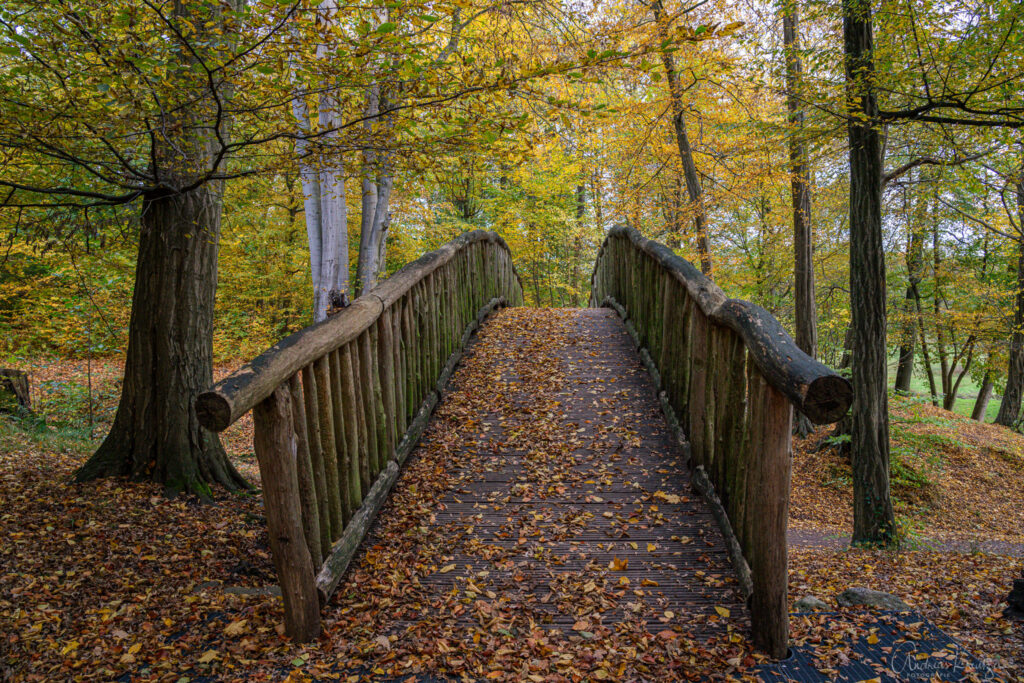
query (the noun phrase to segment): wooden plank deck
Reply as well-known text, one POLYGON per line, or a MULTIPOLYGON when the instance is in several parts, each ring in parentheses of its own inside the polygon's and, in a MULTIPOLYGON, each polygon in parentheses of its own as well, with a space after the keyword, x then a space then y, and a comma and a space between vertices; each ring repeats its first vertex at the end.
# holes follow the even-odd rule
POLYGON ((661 634, 663 638, 720 639, 750 623, 719 530, 700 496, 692 491, 679 448, 672 443, 651 383, 618 317, 608 309, 559 310, 507 309, 487 323, 471 346, 422 441, 412 456, 339 593, 339 625, 357 620, 360 603, 353 603, 352 592, 378 586, 374 598, 391 600, 393 618, 385 625, 397 648, 405 638, 445 638, 445 649, 482 631, 518 637, 532 633, 600 639, 623 633, 661 634))

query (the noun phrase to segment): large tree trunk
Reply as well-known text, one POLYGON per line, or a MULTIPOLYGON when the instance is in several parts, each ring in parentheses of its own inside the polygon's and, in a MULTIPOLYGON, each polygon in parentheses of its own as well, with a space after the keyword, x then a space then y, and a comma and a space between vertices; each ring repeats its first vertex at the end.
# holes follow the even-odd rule
POLYGON ((869 0, 843 0, 845 65, 847 83, 850 172, 850 274, 853 339, 852 370, 853 399, 851 417, 851 450, 854 496, 854 525, 852 540, 854 544, 890 545, 898 540, 889 486, 889 432, 887 390, 885 264, 882 239, 881 206, 883 165, 877 119, 878 111, 873 82, 873 34, 869 0))
MULTIPOLYGON (((193 69, 173 73, 183 104, 169 102, 162 119, 154 129, 152 156, 157 188, 142 197, 140 237, 122 392, 112 428, 98 450, 74 475, 78 482, 105 476, 123 476, 162 483, 169 494, 185 491, 207 497, 214 483, 231 490, 249 486, 228 460, 217 436, 201 428, 192 405, 197 394, 212 385, 212 336, 222 204, 223 183, 202 177, 219 169, 228 132, 221 112, 230 90, 229 84, 209 81, 193 69)), ((191 50, 221 50, 220 12, 241 7, 240 1, 218 5, 171 3, 169 21, 178 24, 176 35, 189 35, 191 50), (192 26, 192 33, 182 33, 180 26, 192 26)))
MULTIPOLYGON (((706 209, 703 199, 703 190, 696 167, 687 131, 682 96, 683 90, 680 83, 674 60, 670 52, 660 51, 668 85, 673 118, 673 125, 694 223, 694 230, 702 274, 711 276, 712 266, 708 242, 706 209)), ((651 6, 663 41, 670 37, 662 0, 653 0, 651 6)))
POLYGON ((1007 383, 995 423, 1009 427, 1016 427, 1020 416, 1022 396, 1024 396, 1024 164, 1022 164, 1020 176, 1015 185, 1018 216, 1017 227, 1020 234, 1017 243, 1017 263, 1015 308, 1013 328, 1010 342, 1007 383))
MULTIPOLYGON (((329 312, 347 304, 349 285, 348 256, 347 203, 342 153, 330 146, 338 140, 341 122, 336 94, 330 87, 321 87, 318 97, 318 125, 327 155, 307 142, 313 131, 304 89, 296 82, 296 91, 293 96, 292 111, 297 127, 296 151, 304 199, 304 209, 310 258, 310 266, 313 291, 313 318, 315 322, 324 320, 329 312)), ((336 3, 332 0, 325 0, 318 8, 324 26, 329 26, 335 21, 336 3)), ((326 59, 329 53, 326 44, 322 43, 317 46, 317 58, 326 59)))
POLYGON ((212 384, 212 333, 222 198, 209 183, 186 193, 167 191, 152 194, 143 201, 140 238, 122 394, 112 428, 95 454, 74 476, 81 481, 107 476, 121 476, 164 483, 169 494, 184 491, 209 496, 211 484, 218 484, 232 491, 248 485, 228 460, 216 434, 201 428, 193 408, 193 399, 212 384))

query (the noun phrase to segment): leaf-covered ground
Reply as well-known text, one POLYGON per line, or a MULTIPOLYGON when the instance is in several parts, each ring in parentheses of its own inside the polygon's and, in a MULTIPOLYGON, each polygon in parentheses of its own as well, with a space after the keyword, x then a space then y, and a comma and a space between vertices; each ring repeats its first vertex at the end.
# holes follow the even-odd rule
MULTIPOLYGON (((568 312, 507 310, 486 327, 472 357, 463 363, 420 452, 411 458, 377 531, 325 613, 325 636, 314 645, 296 646, 281 635, 279 599, 267 592, 274 579, 258 495, 225 496, 213 504, 163 499, 157 486, 116 481, 72 486, 68 476, 88 455, 90 444, 82 433, 84 368, 66 363, 36 366, 37 400, 51 426, 0 417, 0 591, 0 679, 48 681, 77 680, 283 680, 383 678, 421 671, 460 677, 506 680, 639 680, 743 678, 757 665, 740 612, 702 616, 702 623, 720 623, 720 635, 695 632, 686 615, 659 613, 633 590, 651 590, 613 561, 626 559, 612 549, 606 566, 592 567, 538 594, 573 618, 561 628, 506 600, 485 567, 467 573, 459 562, 469 552, 501 562, 520 538, 539 551, 551 539, 536 536, 540 526, 518 526, 509 543, 446 545, 429 522, 440 513, 437 503, 460 491, 450 460, 463 430, 484 428, 469 422, 472 406, 486 400, 492 415, 515 416, 517 427, 499 436, 560 453, 557 427, 571 418, 557 402, 567 365, 555 350, 573 340, 568 312), (512 357, 519 377, 531 387, 529 403, 503 403, 500 364, 512 357), (614 628, 600 613, 639 603, 638 618, 614 628), (515 347, 516 330, 529 329, 549 342, 515 347), (656 628, 640 628, 641 618, 656 622, 656 628)), ((1024 662, 1021 628, 1001 618, 1002 603, 1022 565, 1018 556, 912 549, 897 553, 841 549, 830 539, 845 530, 849 494, 829 478, 830 455, 797 447, 794 480, 793 526, 817 533, 824 542, 803 541, 791 550, 791 597, 813 594, 829 602, 844 587, 860 585, 894 592, 978 655, 994 662, 1002 677, 1019 681, 1024 662)), ((978 445, 955 467, 936 470, 937 489, 902 509, 922 538, 969 529, 980 539, 1019 540, 1019 438, 983 426, 980 433, 955 438, 978 445), (972 456, 988 452, 998 474, 977 473, 972 456), (997 488, 979 494, 980 481, 997 488)), ((824 671, 842 663, 855 639, 872 638, 872 616, 847 608, 840 617, 793 619, 794 643, 816 647, 824 671)), ((101 363, 96 378, 98 435, 116 398, 117 363, 101 363)), ((896 420, 925 416, 906 430, 923 434, 947 429, 944 415, 915 404, 896 407, 896 420)), ((247 425, 241 424, 227 438, 241 470, 255 480, 247 425)), ((608 424, 577 427, 614 438, 630 438, 628 425, 614 425, 615 392, 607 397, 608 424)), ((536 456, 524 463, 556 485, 560 464, 536 456)), ((517 497, 538 497, 538 490, 517 488, 517 497)))
MULTIPOLYGON (((1001 542, 1009 546, 1024 543, 1024 509, 1020 490, 1024 477, 1024 437, 998 425, 980 423, 916 399, 894 396, 890 402, 894 491, 897 512, 911 543, 935 540, 961 541, 956 545, 1001 542)), ((823 427, 808 438, 795 440, 790 527, 848 534, 852 524, 852 488, 849 462, 838 449, 822 447, 832 427, 823 427)))

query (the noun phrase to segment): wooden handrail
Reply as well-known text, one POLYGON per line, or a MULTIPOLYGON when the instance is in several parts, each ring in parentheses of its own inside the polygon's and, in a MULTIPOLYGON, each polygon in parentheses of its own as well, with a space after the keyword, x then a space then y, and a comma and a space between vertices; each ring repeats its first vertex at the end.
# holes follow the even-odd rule
MULTIPOLYGON (((491 231, 475 230, 459 236, 439 248, 406 265, 351 305, 325 320, 305 328, 283 339, 199 396, 195 404, 200 424, 212 431, 221 432, 250 410, 299 369, 356 338, 376 322, 384 310, 406 295, 413 286, 447 263, 461 250, 473 243, 486 242, 498 245, 508 254, 509 249, 502 237, 491 231)), ((519 287, 518 274, 512 269, 519 287)))
POLYGON ((664 246, 643 237, 634 228, 613 227, 600 249, 591 280, 591 306, 610 306, 620 314, 657 386, 664 413, 688 455, 694 485, 707 499, 724 534, 737 575, 750 606, 755 645, 775 657, 785 656, 788 647, 787 542, 788 506, 790 487, 792 405, 817 424, 837 421, 846 413, 853 396, 849 382, 800 350, 774 317, 753 303, 729 298, 695 267, 664 246))
POLYGON ((220 432, 251 409, 254 415, 254 450, 259 464, 271 548, 284 602, 286 632, 297 641, 308 641, 320 634, 320 606, 331 596, 397 477, 400 466, 413 449, 475 329, 498 307, 523 304, 523 290, 506 242, 495 233, 477 229, 412 262, 333 317, 288 336, 198 397, 195 408, 203 427, 220 432))

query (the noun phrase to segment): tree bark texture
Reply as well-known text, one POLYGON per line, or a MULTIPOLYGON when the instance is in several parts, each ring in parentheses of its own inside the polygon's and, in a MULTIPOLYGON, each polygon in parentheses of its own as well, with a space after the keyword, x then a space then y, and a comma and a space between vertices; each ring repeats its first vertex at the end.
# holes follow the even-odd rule
POLYGON ((804 112, 800 97, 802 65, 799 55, 799 18, 796 0, 789 0, 783 14, 783 30, 786 60, 787 106, 792 127, 789 140, 790 165, 794 236, 795 342, 803 351, 813 358, 817 358, 817 329, 813 258, 813 234, 811 218, 810 178, 807 148, 804 138, 804 112))
POLYGON ((883 166, 877 117, 878 109, 873 83, 874 76, 872 19, 869 0, 843 0, 843 23, 848 106, 848 127, 850 170, 850 255, 852 327, 853 331, 852 375, 853 397, 851 420, 851 451, 854 492, 854 525, 852 540, 854 544, 890 545, 898 539, 890 492, 889 473, 890 459, 887 384, 886 333, 886 274, 882 238, 881 209, 883 166))
POLYGON ((901 326, 901 339, 895 384, 895 390, 905 394, 910 392, 913 371, 916 340, 916 315, 917 289, 922 279, 923 259, 923 239, 920 231, 916 225, 912 225, 907 257, 908 286, 905 294, 904 311, 905 317, 901 326))
MULTIPOLYGON (((1021 233, 1017 243, 1017 261, 1015 309, 1009 352, 1007 382, 998 414, 994 422, 1004 426, 1016 428, 1020 417, 1022 396, 1024 396, 1024 222, 1018 221, 1018 229, 1021 233)), ((1016 182, 1016 195, 1018 214, 1024 220, 1024 177, 1016 182)), ((1024 176, 1024 167, 1022 167, 1022 176, 1024 176)))
MULTIPOLYGON (((349 291, 347 209, 344 160, 340 151, 330 149, 332 144, 338 140, 341 123, 340 105, 332 87, 321 87, 317 100, 317 123, 323 145, 329 152, 326 156, 307 141, 314 131, 304 88, 297 83, 292 102, 292 111, 297 130, 296 151, 304 200, 304 210, 310 256, 310 268, 313 291, 313 316, 315 323, 324 320, 330 312, 346 305, 349 291)), ((332 0, 324 0, 318 9, 325 27, 335 22, 336 3, 332 0)), ((317 59, 326 59, 329 53, 327 44, 319 44, 317 48, 317 59)))
POLYGON ((221 198, 209 183, 186 193, 167 191, 147 196, 143 203, 140 238, 122 394, 111 430, 95 454, 75 475, 78 482, 105 476, 121 476, 164 483, 169 493, 186 491, 208 496, 213 483, 234 491, 248 485, 228 460, 217 436, 201 427, 193 407, 193 400, 212 383, 212 334, 221 210, 221 198))
MULTIPOLYGON (((712 264, 709 247, 706 209, 703 199, 703 189, 696 167, 692 149, 687 130, 684 106, 682 96, 683 92, 674 60, 670 52, 660 51, 668 85, 673 119, 673 127, 675 135, 694 224, 694 234, 702 273, 710 277, 712 273, 712 264)), ((667 20, 662 0, 654 0, 651 5, 662 39, 666 41, 669 37, 667 20)))
POLYGON ((972 410, 971 418, 976 421, 984 422, 988 404, 991 398, 993 391, 992 371, 986 371, 972 410))

